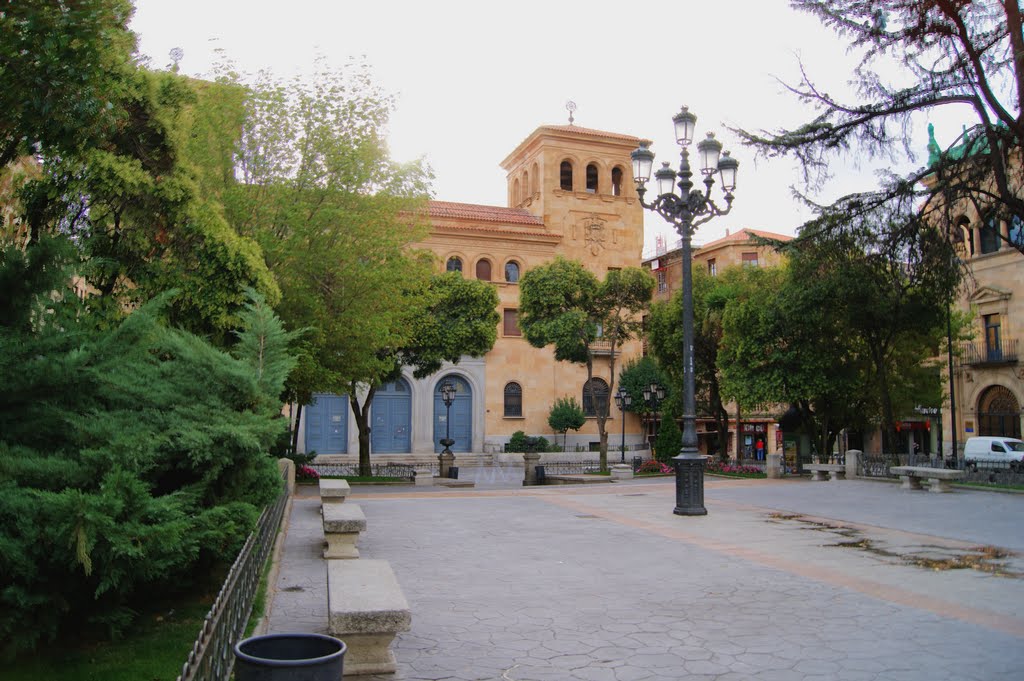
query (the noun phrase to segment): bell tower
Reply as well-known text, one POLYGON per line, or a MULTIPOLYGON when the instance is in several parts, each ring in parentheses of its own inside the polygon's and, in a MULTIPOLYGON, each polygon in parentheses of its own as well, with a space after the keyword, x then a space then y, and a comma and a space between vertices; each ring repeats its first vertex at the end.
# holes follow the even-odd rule
POLYGON ((562 241, 557 250, 566 258, 578 260, 603 278, 606 270, 640 265, 643 246, 643 210, 639 203, 632 178, 630 153, 644 140, 633 136, 590 129, 575 125, 570 114, 570 124, 541 126, 525 139, 501 164, 507 175, 509 207, 525 210, 542 219, 547 230, 561 235, 562 241))

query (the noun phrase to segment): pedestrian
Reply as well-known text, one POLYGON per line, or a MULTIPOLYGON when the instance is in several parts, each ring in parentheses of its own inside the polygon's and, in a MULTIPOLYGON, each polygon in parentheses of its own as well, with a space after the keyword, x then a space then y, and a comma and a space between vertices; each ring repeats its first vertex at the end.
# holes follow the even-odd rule
POLYGON ((758 461, 764 461, 764 444, 763 440, 759 438, 756 443, 756 453, 758 461))

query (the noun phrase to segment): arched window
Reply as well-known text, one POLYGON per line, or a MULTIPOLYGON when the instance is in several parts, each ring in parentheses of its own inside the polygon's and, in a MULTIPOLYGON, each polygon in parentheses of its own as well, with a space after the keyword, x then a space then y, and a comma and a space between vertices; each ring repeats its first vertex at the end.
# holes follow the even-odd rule
POLYGON ((452 256, 447 259, 446 265, 446 271, 451 272, 463 272, 463 266, 461 258, 456 256, 452 256))
POLYGON ((524 171, 522 189, 524 193, 524 200, 531 197, 530 182, 530 177, 529 172, 524 171))
POLYGON ((584 385, 582 396, 583 409, 586 416, 590 417, 597 416, 599 412, 604 415, 608 415, 608 406, 609 390, 607 382, 599 378, 593 378, 584 385), (593 390, 589 389, 592 385, 593 390))
POLYGON ((514 261, 510 261, 505 266, 505 281, 509 283, 518 283, 520 276, 520 268, 518 263, 514 261))
MULTIPOLYGON (((963 252, 966 257, 972 257, 975 253, 975 249, 974 232, 967 217, 962 217, 957 221, 957 226, 959 230, 959 241, 963 243, 963 252)), ((958 240, 954 236, 954 241, 958 240)))
POLYGON ((573 190, 573 168, 571 162, 567 160, 563 160, 560 166, 560 187, 562 190, 571 191, 573 190))
POLYGON ((980 231, 980 249, 982 254, 993 253, 999 250, 1000 246, 1000 222, 997 215, 992 214, 985 222, 980 231))
POLYGON ((491 281, 491 262, 485 258, 479 260, 476 265, 476 278, 483 281, 491 281))
POLYGON ((611 175, 612 183, 612 194, 616 196, 622 195, 622 184, 623 172, 620 167, 614 167, 611 175))
POLYGON ((598 170, 596 164, 591 163, 586 168, 586 191, 590 193, 596 193, 598 189, 598 170))
POLYGON ((518 383, 510 382, 504 387, 504 417, 522 417, 522 388, 518 383))
POLYGON ((513 204, 515 205, 519 204, 522 200, 521 190, 520 185, 520 180, 516 179, 513 184, 513 204))
POLYGON ((538 193, 539 173, 538 165, 535 163, 533 167, 532 178, 532 183, 530 186, 531 195, 538 193))
POLYGON ((1001 385, 993 385, 983 391, 978 400, 977 410, 979 423, 979 435, 986 436, 996 436, 1021 438, 1021 428, 1020 405, 1013 393, 1007 388, 1001 385))
POLYGON ((1024 220, 1018 215, 1013 215, 1009 225, 1008 236, 1010 242, 1020 248, 1024 245, 1024 220))

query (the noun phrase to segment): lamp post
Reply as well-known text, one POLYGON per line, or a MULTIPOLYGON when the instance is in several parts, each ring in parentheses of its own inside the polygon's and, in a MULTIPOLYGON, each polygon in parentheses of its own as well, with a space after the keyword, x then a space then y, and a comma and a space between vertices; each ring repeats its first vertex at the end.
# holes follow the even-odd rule
POLYGON ((683 373, 683 428, 680 453, 673 459, 676 471, 676 504, 673 512, 678 515, 707 515, 703 502, 703 459, 698 453, 696 433, 692 277, 692 236, 696 228, 715 217, 728 213, 731 208, 739 163, 726 152, 721 155, 722 145, 711 132, 697 146, 705 191, 694 187, 688 149, 693 140, 696 117, 685 106, 673 118, 676 142, 681 146, 679 170, 673 170, 666 161, 655 174, 658 194, 650 204, 644 198, 655 155, 644 141, 631 155, 634 177, 641 206, 658 214, 672 224, 681 238, 682 275, 683 373), (716 172, 720 177, 726 205, 723 209, 710 198, 716 172), (677 186, 682 193, 674 193, 677 186))
POLYGON ((625 440, 624 434, 625 426, 625 412, 631 405, 632 401, 632 397, 624 387, 620 386, 614 397, 616 405, 622 415, 622 433, 620 462, 624 464, 625 440))
POLYGON ((647 406, 651 411, 655 426, 654 433, 655 440, 657 438, 658 426, 658 410, 665 397, 665 388, 654 380, 650 385, 645 387, 642 392, 644 400, 647 406))
POLYGON ((439 456, 440 474, 441 478, 447 478, 449 474, 449 470, 454 459, 454 455, 449 448, 455 443, 450 437, 450 408, 454 401, 457 391, 455 384, 450 379, 445 379, 440 385, 439 390, 443 403, 446 408, 446 431, 445 438, 438 442, 445 447, 439 456))

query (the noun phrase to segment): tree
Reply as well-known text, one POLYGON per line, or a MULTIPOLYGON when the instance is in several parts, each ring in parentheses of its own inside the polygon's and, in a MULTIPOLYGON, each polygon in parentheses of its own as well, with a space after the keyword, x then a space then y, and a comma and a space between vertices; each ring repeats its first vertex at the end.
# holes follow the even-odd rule
POLYGON ((130 0, 81 0, 74 2, 54 2, 50 0, 20 0, 6 3, 0 17, 0 79, 5 85, 0 91, 0 169, 23 155, 42 153, 50 157, 73 155, 105 139, 111 127, 124 112, 119 99, 125 78, 133 70, 132 57, 135 47, 135 36, 127 27, 134 9, 130 0))
MULTIPOLYGON (((717 433, 716 440, 722 454, 726 454, 729 428, 729 417, 724 404, 718 360, 719 348, 722 337, 722 318, 726 304, 743 288, 747 270, 730 267, 714 277, 698 267, 693 273, 694 335, 694 374, 698 413, 710 414, 715 420, 717 433)), ((649 336, 652 352, 668 375, 675 395, 682 393, 682 294, 678 291, 670 300, 656 303, 652 307, 649 322, 649 336)), ((682 407, 672 402, 671 407, 682 407)))
MULTIPOLYGON (((1024 42, 1020 4, 1013 0, 962 2, 957 0, 858 2, 839 0, 794 0, 791 4, 799 10, 809 12, 850 42, 851 49, 863 53, 851 80, 861 101, 845 102, 815 84, 803 65, 800 85, 787 87, 798 99, 819 112, 812 120, 792 129, 764 132, 733 131, 766 157, 794 155, 803 166, 807 185, 816 186, 828 177, 830 158, 857 148, 858 153, 895 159, 900 150, 913 157, 907 130, 916 114, 954 107, 969 113, 977 123, 961 137, 962 145, 943 153, 932 143, 929 166, 905 178, 892 177, 870 203, 885 204, 891 199, 909 199, 923 216, 955 205, 972 205, 979 216, 993 215, 1009 222, 1014 216, 1024 220, 1022 145, 1024 138, 1024 42), (886 82, 881 73, 890 57, 902 65, 901 82, 886 82), (928 178, 928 186, 922 188, 918 181, 928 178)), ((1002 237, 1024 254, 1024 232, 1018 230, 1015 237, 1002 237)))
POLYGON ((608 377, 609 395, 615 388, 615 357, 621 346, 639 333, 641 326, 640 314, 650 300, 655 283, 651 274, 636 267, 609 271, 603 283, 577 262, 559 258, 547 264, 529 270, 520 281, 520 305, 519 324, 525 338, 534 347, 554 346, 556 360, 584 364, 587 370, 587 388, 595 408, 600 442, 600 468, 607 471, 607 434, 608 400, 598 401, 594 394, 594 357, 602 354, 608 357, 608 377))
POLYGON ((673 397, 670 382, 667 376, 650 355, 637 358, 632 358, 626 361, 619 378, 620 387, 625 389, 631 397, 631 404, 627 411, 637 414, 644 421, 652 420, 657 417, 643 397, 644 390, 654 383, 661 385, 665 390, 665 397, 659 408, 659 412, 665 411, 673 397))
POLYGON ((570 396, 557 399, 551 409, 548 418, 548 423, 555 433, 559 432, 563 434, 563 452, 566 446, 566 434, 569 429, 577 431, 585 424, 586 418, 583 410, 575 398, 570 396))
POLYGON ((283 350, 288 336, 257 295, 243 312, 234 357, 194 335, 164 325, 168 293, 134 311, 115 327, 99 328, 82 302, 68 289, 69 271, 64 265, 76 251, 66 240, 44 237, 33 249, 8 248, 0 259, 0 282, 17 275, 29 283, 5 303, 0 328, 0 549, 5 557, 0 563, 0 637, 6 654, 33 647, 60 635, 100 627, 115 635, 130 625, 141 605, 157 595, 173 595, 193 586, 215 566, 231 561, 267 502, 281 492, 281 478, 267 450, 283 427, 279 397, 291 360, 283 350))

